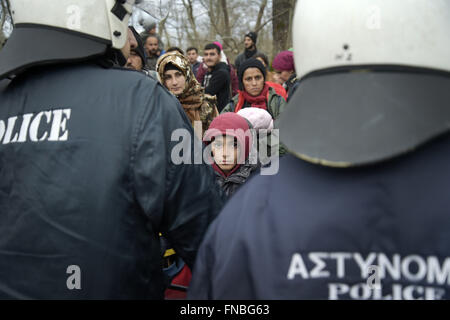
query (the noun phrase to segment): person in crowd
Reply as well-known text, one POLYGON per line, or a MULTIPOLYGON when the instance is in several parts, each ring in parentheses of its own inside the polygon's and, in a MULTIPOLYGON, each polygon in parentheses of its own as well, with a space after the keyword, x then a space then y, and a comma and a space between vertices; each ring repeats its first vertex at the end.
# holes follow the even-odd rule
POLYGON ((157 54, 160 55, 164 54, 164 43, 159 35, 158 36, 157 29, 157 23, 148 19, 146 19, 142 18, 139 22, 144 29, 144 30, 140 35, 142 42, 145 44, 147 37, 151 35, 157 37, 158 41, 158 49, 157 54))
MULTIPOLYGON (((223 46, 220 42, 217 41, 212 43, 216 45, 220 48, 221 52, 221 56, 220 61, 226 64, 230 72, 231 92, 231 96, 233 96, 238 93, 237 92, 239 88, 239 83, 237 75, 237 72, 235 68, 230 62, 223 50, 223 46)), ((208 72, 208 68, 204 62, 198 69, 197 74, 196 76, 199 82, 202 83, 207 72, 208 72)))
POLYGON ((238 76, 240 84, 240 89, 238 94, 234 96, 230 103, 223 109, 221 113, 230 112, 235 112, 235 113, 244 108, 254 107, 263 109, 269 112, 273 119, 277 119, 284 109, 286 104, 285 98, 277 94, 275 90, 266 83, 266 69, 262 63, 258 60, 253 58, 245 61, 244 62, 239 70, 238 76))
POLYGON ((277 94, 281 96, 287 101, 287 93, 285 89, 282 85, 277 82, 275 82, 274 75, 271 71, 270 73, 268 66, 269 66, 268 57, 263 53, 259 52, 253 57, 256 59, 263 63, 263 64, 266 69, 266 82, 270 87, 274 88, 277 94))
POLYGON ((252 143, 252 136, 250 129, 249 122, 244 118, 234 113, 226 113, 215 118, 206 132, 204 138, 204 142, 211 145, 211 149, 213 160, 213 167, 216 174, 216 180, 218 184, 222 189, 227 197, 232 196, 242 184, 244 184, 257 169, 259 165, 250 163, 249 159, 252 143))
POLYGON ((258 52, 257 47, 256 49, 257 38, 257 34, 254 32, 249 32, 245 35, 244 39, 244 43, 245 51, 239 55, 238 56, 235 61, 235 66, 238 71, 239 69, 241 64, 246 60, 254 57, 258 52))
POLYGON ((143 44, 139 35, 133 26, 129 26, 128 35, 128 39, 130 47, 128 52, 128 49, 122 49, 122 52, 127 60, 125 67, 129 69, 139 71, 154 79, 154 80, 158 80, 158 77, 156 71, 148 70, 146 64, 146 59, 145 50, 143 44))
POLYGON ((186 50, 187 56, 187 57, 191 65, 192 70, 194 74, 198 81, 197 75, 199 68, 200 67, 202 63, 199 61, 199 57, 198 50, 196 47, 190 47, 186 50))
POLYGON ((158 46, 159 46, 159 40, 157 36, 151 34, 146 37, 144 42, 144 46, 146 50, 147 61, 147 65, 149 70, 156 70, 156 65, 157 61, 160 56, 161 51, 158 46))
MULTIPOLYGON (((241 66, 239 73, 240 88, 239 92, 223 110, 221 113, 230 112, 234 112, 236 113, 245 108, 260 108, 265 110, 271 115, 272 119, 278 119, 284 109, 286 104, 286 100, 276 92, 277 91, 265 81, 266 77, 266 69, 262 62, 254 58, 245 61, 241 66)), ((269 153, 267 155, 268 159, 276 154, 271 152, 278 150, 278 154, 283 157, 286 153, 286 150, 283 144, 276 144, 276 140, 273 140, 273 146, 269 148, 269 153)), ((268 138, 268 145, 270 145, 271 138, 268 138)))
POLYGON ((208 128, 214 118, 219 114, 216 106, 217 98, 205 93, 204 90, 197 81, 193 73, 189 62, 186 57, 176 52, 168 52, 158 60, 157 69, 160 81, 170 92, 178 98, 193 127, 195 128, 195 121, 201 122, 201 130, 197 133, 201 141, 204 133, 208 128))
POLYGON ((450 190, 450 90, 450 62, 449 58, 450 20, 450 1, 408 1, 408 7, 401 1, 374 0, 369 3, 383 13, 383 27, 376 30, 376 42, 373 28, 360 28, 367 23, 367 16, 360 14, 367 9, 367 1, 303 0, 298 2, 294 16, 293 40, 295 56, 302 85, 295 93, 279 120, 281 140, 292 153, 280 160, 278 175, 257 175, 246 183, 228 203, 210 227, 199 251, 188 296, 192 299, 276 300, 280 299, 385 300, 446 300, 450 299, 449 270, 450 190), (428 17, 418 24, 417 16, 428 17))
MULTIPOLYGON (((166 235, 188 266, 193 266, 198 247, 210 222, 216 217, 222 206, 221 190, 215 184, 213 171, 208 164, 175 164, 170 154, 178 143, 171 140, 171 133, 182 128, 193 135, 193 131, 177 100, 157 82, 140 73, 123 69, 126 60, 121 50, 128 45, 128 24, 134 1, 79 1, 84 22, 75 33, 56 12, 66 12, 67 2, 44 0, 38 1, 10 0, 14 22, 20 17, 22 26, 15 26, 7 43, 0 53, 0 270, 1 277, 0 299, 162 299, 165 289, 161 269, 159 231, 166 235)), ((192 143, 189 151, 193 156, 196 151, 192 143)))
POLYGON ((122 49, 122 52, 127 60, 125 67, 132 70, 141 71, 145 69, 146 63, 145 50, 143 46, 142 42, 140 38, 135 36, 137 33, 133 26, 128 26, 128 33, 129 51, 127 46, 122 49))
POLYGON ((227 64, 230 70, 231 91, 232 96, 236 95, 238 91, 239 87, 239 81, 237 76, 237 72, 235 68, 230 62, 225 53, 222 44, 217 41, 212 43, 216 44, 221 50, 221 62, 223 62, 227 64))
POLYGON ((299 81, 298 81, 295 69, 294 58, 292 51, 282 51, 275 57, 273 61, 272 66, 275 72, 283 83, 283 87, 287 90, 288 100, 292 96, 299 85, 299 81))
POLYGON ((220 47, 212 43, 205 46, 204 51, 204 61, 209 70, 204 77, 202 85, 205 89, 205 93, 212 95, 217 97, 217 106, 219 113, 227 105, 231 97, 231 84, 230 69, 228 65, 221 61, 221 51, 220 47))

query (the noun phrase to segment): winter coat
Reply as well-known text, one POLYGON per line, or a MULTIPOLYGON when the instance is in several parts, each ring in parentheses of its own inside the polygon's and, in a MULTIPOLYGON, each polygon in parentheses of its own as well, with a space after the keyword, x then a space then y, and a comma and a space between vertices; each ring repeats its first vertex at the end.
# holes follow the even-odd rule
MULTIPOLYGON (((228 62, 227 63, 227 64, 230 70, 231 91, 231 96, 233 96, 237 94, 239 89, 239 81, 235 67, 228 62)), ((201 64, 198 68, 196 75, 197 80, 201 83, 203 83, 204 78, 208 70, 206 66, 207 65, 201 64)))
POLYGON ((232 196, 240 186, 244 184, 251 176, 257 172, 258 166, 257 164, 251 164, 247 161, 245 164, 240 166, 235 172, 228 176, 224 175, 220 170, 215 170, 216 180, 217 184, 223 191, 227 197, 232 196))
POLYGON ((156 68, 157 62, 160 56, 151 56, 147 55, 146 59, 146 63, 148 70, 156 71, 156 68))
POLYGON ((252 58, 256 55, 260 53, 257 49, 250 55, 249 57, 246 49, 243 53, 242 53, 238 55, 235 61, 235 66, 236 70, 239 70, 240 65, 246 60, 252 58))
POLYGON ((121 69, 104 69, 88 62, 63 66, 47 66, 29 71, 15 78, 6 88, 0 80, 0 231, 0 299, 18 298, 29 299, 162 299, 165 287, 161 267, 161 254, 158 233, 162 233, 170 240, 177 252, 189 266, 193 265, 197 250, 208 225, 216 216, 222 205, 220 191, 215 184, 213 170, 207 165, 177 165, 172 159, 172 150, 179 142, 171 139, 174 130, 182 129, 193 135, 193 130, 177 99, 158 83, 140 72, 121 69), (2 134, 2 124, 8 124, 8 133, 2 134))
POLYGON ((197 77, 197 75, 198 71, 202 64, 202 63, 197 61, 195 64, 191 65, 194 76, 197 77))
POLYGON ((228 65, 220 61, 210 72, 207 72, 203 81, 203 86, 205 89, 205 93, 217 97, 217 107, 219 112, 228 104, 231 97, 231 87, 230 70, 228 65))
POLYGON ((287 101, 289 101, 291 97, 292 97, 299 86, 300 84, 300 82, 297 77, 296 74, 293 74, 288 80, 285 84, 286 89, 288 96, 287 101))

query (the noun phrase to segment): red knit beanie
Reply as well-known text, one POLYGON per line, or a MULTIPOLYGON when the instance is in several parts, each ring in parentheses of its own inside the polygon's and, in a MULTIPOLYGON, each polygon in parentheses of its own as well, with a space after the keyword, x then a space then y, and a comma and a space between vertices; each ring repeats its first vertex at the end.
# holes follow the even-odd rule
POLYGON ((284 71, 288 71, 295 70, 293 52, 291 51, 282 51, 275 57, 273 61, 272 66, 275 70, 284 71))

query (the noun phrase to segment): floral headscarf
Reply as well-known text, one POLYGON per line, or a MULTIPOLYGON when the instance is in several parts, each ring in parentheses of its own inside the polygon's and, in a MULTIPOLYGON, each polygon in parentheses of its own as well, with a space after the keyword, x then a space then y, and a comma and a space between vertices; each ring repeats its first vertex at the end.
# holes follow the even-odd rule
POLYGON ((189 62, 184 56, 177 52, 169 52, 159 58, 157 64, 157 71, 160 82, 164 85, 164 73, 167 65, 171 64, 181 71, 186 79, 186 83, 184 91, 177 96, 192 124, 196 121, 202 121, 202 133, 206 130, 211 122, 218 114, 216 106, 216 97, 205 94, 204 90, 196 79, 189 62))
POLYGON ((157 66, 157 71, 159 78, 160 82, 164 85, 164 73, 167 65, 171 64, 180 70, 186 79, 186 83, 184 91, 180 94, 177 97, 185 109, 196 108, 200 107, 202 103, 202 97, 204 90, 200 85, 194 75, 189 62, 184 56, 177 52, 170 52, 165 54, 158 59, 157 66))

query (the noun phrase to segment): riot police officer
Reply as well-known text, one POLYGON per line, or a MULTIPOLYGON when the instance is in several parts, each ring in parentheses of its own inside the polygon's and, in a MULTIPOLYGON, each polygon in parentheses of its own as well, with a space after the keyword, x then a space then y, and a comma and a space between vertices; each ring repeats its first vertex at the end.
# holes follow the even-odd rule
POLYGON ((190 124, 176 98, 155 81, 140 73, 116 67, 126 62, 120 50, 126 45, 128 22, 134 0, 82 0, 76 1, 46 0, 39 1, 11 0, 14 30, 7 44, 0 52, 0 162, 0 298, 95 299, 162 298, 164 289, 158 233, 162 232, 187 264, 192 266, 200 242, 208 225, 220 210, 222 202, 214 183, 214 175, 207 165, 176 164, 171 158, 172 149, 178 143, 171 138, 173 131, 181 129, 193 135, 190 124))

